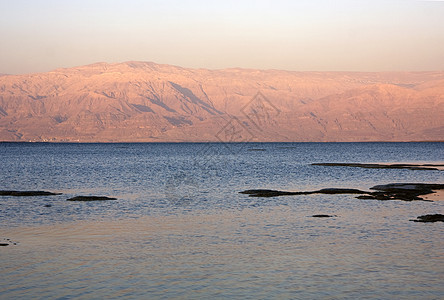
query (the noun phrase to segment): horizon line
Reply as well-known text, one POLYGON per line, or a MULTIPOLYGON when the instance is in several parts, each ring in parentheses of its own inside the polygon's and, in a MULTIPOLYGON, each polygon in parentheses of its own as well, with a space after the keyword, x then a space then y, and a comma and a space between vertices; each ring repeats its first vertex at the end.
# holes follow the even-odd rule
POLYGON ((373 71, 359 70, 361 71, 351 70, 296 70, 273 68, 258 68, 242 67, 238 66, 234 67, 212 68, 196 67, 186 67, 174 64, 160 63, 152 61, 138 60, 126 60, 128 61, 112 62, 100 61, 79 65, 64 67, 59 67, 45 71, 30 72, 20 73, 1 73, 0 71, 0 76, 14 76, 29 75, 47 73, 56 72, 60 70, 66 70, 79 68, 102 64, 111 65, 120 65, 132 63, 143 63, 152 64, 160 66, 167 66, 185 69, 200 70, 214 71, 233 70, 258 71, 265 71, 263 72, 272 71, 294 72, 307 73, 413 73, 436 72, 444 72, 444 70, 437 70, 439 69, 431 70, 393 70, 377 71, 373 71))

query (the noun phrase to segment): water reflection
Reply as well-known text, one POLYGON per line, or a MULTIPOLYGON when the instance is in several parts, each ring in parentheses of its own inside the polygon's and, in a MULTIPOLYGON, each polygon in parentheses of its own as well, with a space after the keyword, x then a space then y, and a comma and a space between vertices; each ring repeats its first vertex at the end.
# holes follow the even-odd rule
POLYGON ((318 298, 355 298, 370 297, 383 298, 404 297, 439 298, 444 291, 441 284, 443 267, 442 254, 444 235, 439 224, 419 224, 408 221, 410 207, 402 205, 389 205, 390 207, 376 207, 370 212, 364 208, 356 210, 338 209, 336 218, 320 219, 308 217, 314 209, 281 207, 217 211, 204 214, 185 214, 96 222, 77 222, 55 225, 5 230, 1 233, 20 241, 19 245, 1 250, 2 272, 3 276, 0 286, 4 298, 54 297, 117 298, 125 296, 159 298, 318 298))

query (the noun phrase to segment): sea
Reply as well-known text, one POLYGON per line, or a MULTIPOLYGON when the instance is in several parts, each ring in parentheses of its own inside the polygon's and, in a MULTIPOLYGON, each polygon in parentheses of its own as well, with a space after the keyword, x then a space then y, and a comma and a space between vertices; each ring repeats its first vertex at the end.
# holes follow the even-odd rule
POLYGON ((19 197, 0 196, 0 241, 9 245, 0 248, 0 299, 318 299, 444 299, 444 222, 422 223, 409 221, 421 215, 444 213, 444 198, 433 201, 385 201, 356 199, 354 195, 332 195, 320 194, 258 198, 239 193, 248 189, 272 189, 288 191, 309 191, 325 188, 353 188, 368 190, 375 185, 401 182, 444 183, 444 170, 374 169, 311 165, 324 162, 367 163, 444 163, 444 142, 403 143, 365 142, 361 143, 25 143, 0 143, 0 190, 41 190, 62 193, 54 196, 19 197), (71 196, 113 196, 118 200, 83 202, 67 201, 71 196), (329 214, 331 218, 314 218, 315 214, 329 214))

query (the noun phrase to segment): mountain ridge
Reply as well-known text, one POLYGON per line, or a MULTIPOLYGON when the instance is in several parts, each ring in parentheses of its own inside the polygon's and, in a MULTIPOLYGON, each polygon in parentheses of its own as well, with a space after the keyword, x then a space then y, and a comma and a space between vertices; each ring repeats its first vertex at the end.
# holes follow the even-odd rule
POLYGON ((131 61, 123 63, 98 63, 71 68, 63 68, 44 73, 36 73, 21 75, 5 75, 0 77, 0 141, 105 142, 187 142, 310 141, 399 141, 444 140, 444 72, 434 71, 416 72, 304 72, 232 68, 215 70, 186 68, 150 62, 131 61))

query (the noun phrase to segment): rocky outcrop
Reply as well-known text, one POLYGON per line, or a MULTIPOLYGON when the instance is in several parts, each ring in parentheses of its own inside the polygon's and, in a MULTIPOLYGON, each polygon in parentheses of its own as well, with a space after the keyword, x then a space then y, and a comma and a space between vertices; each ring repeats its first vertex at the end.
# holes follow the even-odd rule
POLYGON ((2 242, 1 240, 0 243, 0 247, 10 246, 11 245, 15 245, 13 246, 17 245, 17 242, 15 242, 8 238, 3 238, 2 242))
POLYGON ((22 197, 41 196, 47 196, 56 195, 60 195, 63 193, 57 193, 45 191, 23 191, 5 190, 0 190, 0 196, 11 196, 22 197))
POLYGON ((360 168, 379 169, 398 169, 421 170, 441 170, 438 168, 443 168, 444 166, 443 164, 375 164, 365 163, 367 164, 359 163, 314 163, 311 165, 320 166, 335 166, 356 167, 360 168))
POLYGON ((440 190, 444 189, 444 184, 437 184, 415 183, 393 183, 389 184, 383 185, 378 185, 371 188, 371 190, 376 190, 376 192, 372 192, 368 195, 356 197, 359 199, 392 200, 401 200, 408 201, 419 200, 428 201, 419 196, 430 194, 435 192, 433 190, 440 190))
POLYGON ((418 216, 416 220, 411 220, 409 221, 418 222, 428 223, 433 222, 444 222, 444 215, 440 214, 430 214, 426 215, 418 216))
POLYGON ((251 197, 270 197, 283 196, 298 195, 321 194, 366 194, 369 192, 362 191, 357 189, 339 188, 327 188, 313 191, 293 192, 283 191, 263 189, 244 190, 238 193, 247 194, 251 197))
POLYGON ((73 197, 66 200, 69 201, 98 201, 113 200, 117 200, 117 198, 108 197, 104 196, 75 196, 77 197, 73 197))
MULTIPOLYGON (((62 195, 62 193, 57 193, 45 191, 25 191, 5 190, 0 190, 0 196, 5 196, 24 197, 45 196, 62 195)), ((76 196, 71 198, 67 199, 67 201, 96 201, 113 200, 117 200, 117 198, 108 197, 104 196, 76 196)), ((52 205, 50 204, 46 204, 43 206, 48 207, 52 207, 52 205)))
POLYGON ((429 201, 431 200, 425 200, 419 196, 430 194, 436 190, 440 190, 444 189, 444 184, 413 183, 392 183, 390 184, 373 186, 370 190, 376 190, 375 192, 367 191, 363 191, 358 189, 348 188, 328 188, 312 191, 293 192, 263 189, 256 189, 241 191, 240 193, 249 195, 251 197, 267 197, 286 196, 299 195, 322 194, 360 194, 356 199, 369 200, 396 200, 411 201, 416 200, 429 201))

